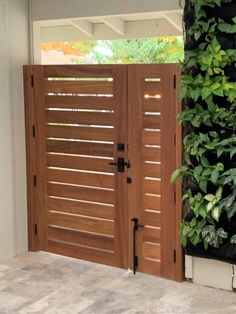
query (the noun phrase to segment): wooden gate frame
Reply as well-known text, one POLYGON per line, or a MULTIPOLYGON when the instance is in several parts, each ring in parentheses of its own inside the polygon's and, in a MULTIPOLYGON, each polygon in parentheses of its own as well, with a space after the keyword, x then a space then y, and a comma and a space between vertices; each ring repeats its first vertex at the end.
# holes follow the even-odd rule
MULTIPOLYGON (((44 66, 40 65, 36 66, 37 65, 30 66, 26 65, 23 67, 24 79, 25 111, 26 144, 27 179, 27 200, 28 222, 28 247, 29 251, 38 251, 40 247, 37 236, 37 227, 39 218, 35 207, 36 195, 35 190, 36 166, 35 162, 36 158, 35 153, 35 143, 34 139, 35 133, 35 119, 34 106, 32 106, 34 98, 34 70, 39 70, 44 66)), ((183 250, 179 238, 179 228, 182 217, 182 183, 178 181, 175 185, 175 192, 176 202, 175 206, 176 218, 176 240, 175 244, 177 253, 176 256, 176 265, 175 280, 181 282, 184 280, 184 259, 183 250)), ((176 122, 175 130, 176 150, 175 154, 176 168, 182 164, 182 127, 176 122)), ((175 110, 176 114, 180 112, 182 107, 179 98, 179 84, 180 78, 179 65, 175 64, 175 82, 176 86, 175 93, 175 110)))

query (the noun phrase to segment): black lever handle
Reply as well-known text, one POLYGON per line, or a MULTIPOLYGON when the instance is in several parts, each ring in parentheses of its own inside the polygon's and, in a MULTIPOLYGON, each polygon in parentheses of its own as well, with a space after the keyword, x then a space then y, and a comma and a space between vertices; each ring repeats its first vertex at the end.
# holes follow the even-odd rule
POLYGON ((109 162, 109 165, 113 165, 116 166, 117 164, 117 162, 109 162))
POLYGON ((119 172, 124 172, 125 170, 125 166, 127 166, 127 168, 130 168, 130 162, 128 161, 129 162, 125 162, 125 159, 121 157, 119 157, 117 161, 118 162, 109 162, 109 165, 117 166, 118 173, 119 172))

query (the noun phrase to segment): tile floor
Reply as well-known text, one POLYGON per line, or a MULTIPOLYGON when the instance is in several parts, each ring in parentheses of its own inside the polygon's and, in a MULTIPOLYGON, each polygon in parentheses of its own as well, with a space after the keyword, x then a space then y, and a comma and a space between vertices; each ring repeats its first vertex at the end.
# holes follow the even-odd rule
POLYGON ((186 282, 178 283, 139 273, 135 276, 130 272, 123 270, 41 252, 39 253, 28 253, 21 256, 8 263, 0 264, 0 314, 27 314, 31 313, 54 314, 74 314, 78 313, 89 314, 148 313, 152 314, 156 313, 185 314, 236 314, 236 294, 191 284, 186 282))

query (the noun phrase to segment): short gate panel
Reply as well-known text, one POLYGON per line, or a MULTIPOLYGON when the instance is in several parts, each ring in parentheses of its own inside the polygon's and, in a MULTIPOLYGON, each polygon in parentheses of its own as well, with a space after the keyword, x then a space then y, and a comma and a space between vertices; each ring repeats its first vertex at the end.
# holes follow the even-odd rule
POLYGON ((133 216, 138 219, 140 226, 137 231, 136 250, 138 266, 138 270, 149 273, 173 279, 175 275, 175 223, 176 219, 175 214, 175 189, 174 185, 170 183, 170 177, 175 168, 175 96, 174 81, 175 65, 154 65, 150 66, 142 65, 129 65, 129 75, 130 88, 129 99, 129 116, 132 117, 129 124, 129 134, 130 154, 132 162, 132 167, 129 172, 132 180, 129 190, 129 202, 133 216))

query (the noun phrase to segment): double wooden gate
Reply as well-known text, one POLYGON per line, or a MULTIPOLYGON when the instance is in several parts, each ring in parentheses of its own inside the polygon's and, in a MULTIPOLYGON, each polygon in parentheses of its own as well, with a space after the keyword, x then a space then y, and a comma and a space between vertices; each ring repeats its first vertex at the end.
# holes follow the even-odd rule
POLYGON ((42 250, 114 266, 133 269, 177 280, 182 279, 182 259, 177 230, 181 217, 180 206, 177 206, 180 195, 178 187, 170 183, 170 176, 179 161, 180 156, 176 148, 176 141, 180 141, 180 134, 175 122, 176 111, 178 107, 175 84, 176 78, 176 65, 145 65, 67 66, 25 66, 24 71, 25 83, 28 172, 29 244, 30 250, 42 250))

